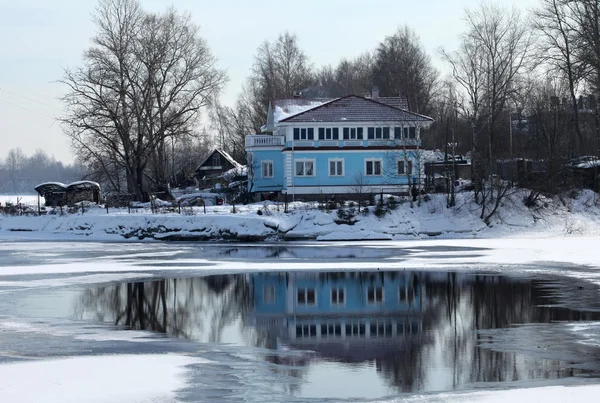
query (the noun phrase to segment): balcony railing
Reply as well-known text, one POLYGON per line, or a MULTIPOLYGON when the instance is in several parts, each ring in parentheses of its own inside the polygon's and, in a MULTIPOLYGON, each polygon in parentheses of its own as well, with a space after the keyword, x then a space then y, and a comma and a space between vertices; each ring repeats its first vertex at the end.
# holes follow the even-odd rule
POLYGON ((259 147, 265 147, 284 146, 284 136, 270 135, 248 135, 245 139, 245 144, 246 148, 259 147))

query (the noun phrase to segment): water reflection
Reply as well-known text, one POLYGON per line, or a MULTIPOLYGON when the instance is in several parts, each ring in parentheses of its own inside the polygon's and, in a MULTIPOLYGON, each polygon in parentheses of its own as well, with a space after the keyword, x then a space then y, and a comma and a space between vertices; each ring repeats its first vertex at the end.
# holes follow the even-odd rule
POLYGON ((152 330, 176 337, 204 342, 233 343, 242 346, 261 347, 261 357, 274 364, 276 373, 305 380, 304 386, 290 381, 288 391, 298 395, 314 381, 311 369, 326 364, 331 382, 342 382, 350 369, 375 371, 381 384, 375 388, 374 397, 400 392, 431 391, 459 389, 475 382, 496 382, 556 378, 579 375, 583 372, 561 362, 480 348, 477 330, 509 328, 514 325, 563 321, 598 320, 599 314, 552 307, 547 282, 487 275, 398 271, 349 272, 288 272, 229 275, 130 283, 85 290, 76 303, 76 318, 104 321, 134 329, 152 330))

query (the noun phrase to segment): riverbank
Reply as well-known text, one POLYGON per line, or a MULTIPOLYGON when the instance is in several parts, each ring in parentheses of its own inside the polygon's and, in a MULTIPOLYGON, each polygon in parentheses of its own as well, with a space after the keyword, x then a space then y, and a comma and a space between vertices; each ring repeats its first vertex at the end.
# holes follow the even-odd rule
POLYGON ((283 213, 283 206, 270 202, 235 207, 231 206, 212 206, 205 209, 198 207, 187 207, 182 210, 153 213, 148 209, 112 209, 106 210, 99 205, 71 214, 48 214, 40 216, 0 216, 0 240, 48 240, 139 241, 227 241, 250 242, 307 240, 328 241, 389 240, 441 238, 454 238, 529 237, 571 235, 600 235, 600 203, 592 191, 575 192, 551 199, 540 198, 532 209, 523 203, 528 191, 519 191, 507 197, 487 226, 481 218, 481 206, 474 202, 472 193, 458 193, 456 206, 447 208, 445 195, 432 195, 419 203, 400 202, 387 204, 380 210, 374 205, 360 211, 356 205, 348 204, 340 209, 320 210, 317 205, 306 203, 291 203, 289 213, 283 213))

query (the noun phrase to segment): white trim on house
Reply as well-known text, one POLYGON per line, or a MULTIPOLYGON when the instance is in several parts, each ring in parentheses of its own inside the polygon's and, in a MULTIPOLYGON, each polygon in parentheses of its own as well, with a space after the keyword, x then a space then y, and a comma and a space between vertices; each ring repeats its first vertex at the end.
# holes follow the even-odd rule
POLYGON ((366 299, 367 306, 382 305, 385 303, 385 288, 381 285, 377 286, 373 285, 369 285, 367 288, 365 295, 366 299), (374 288, 374 301, 372 302, 369 301, 369 290, 370 286, 374 288), (377 289, 380 288, 381 290, 381 301, 377 301, 377 289))
POLYGON ((374 176, 376 177, 383 176, 383 159, 381 158, 365 158, 364 163, 364 170, 365 176, 371 177, 374 176), (372 173, 370 174, 368 173, 367 166, 368 162, 373 162, 372 167, 372 173), (375 166, 375 162, 379 162, 379 172, 378 174, 374 173, 376 172, 375 166))
POLYGON ((344 177, 345 175, 345 159, 343 158, 329 158, 328 160, 328 164, 327 169, 329 178, 330 177, 344 177), (332 162, 336 163, 335 166, 335 172, 333 175, 331 169, 331 164, 332 162), (337 162, 341 162, 341 173, 337 172, 338 171, 338 167, 337 162))
POLYGON ((330 306, 335 307, 345 307, 346 305, 347 298, 346 287, 332 287, 330 290, 330 306), (339 290, 342 290, 343 294, 343 301, 342 303, 336 302, 340 300, 339 296, 339 290), (334 289, 337 293, 337 301, 334 303, 333 299, 333 295, 334 289))
MULTIPOLYGON (((282 193, 287 194, 303 195, 314 194, 349 194, 356 193, 352 184, 345 184, 344 185, 334 186, 290 186, 286 189, 282 189, 282 193)), ((371 193, 406 193, 410 191, 410 187, 406 184, 395 185, 391 184, 382 183, 378 184, 367 184, 363 185, 363 190, 362 194, 371 193)))

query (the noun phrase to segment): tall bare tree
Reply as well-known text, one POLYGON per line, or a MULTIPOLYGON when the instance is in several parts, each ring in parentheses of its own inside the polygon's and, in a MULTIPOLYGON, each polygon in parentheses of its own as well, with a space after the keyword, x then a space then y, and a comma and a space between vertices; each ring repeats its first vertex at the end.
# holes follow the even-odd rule
POLYGON ((541 0, 539 8, 534 11, 534 26, 537 32, 541 34, 541 40, 538 44, 539 57, 543 63, 547 65, 551 71, 565 77, 567 81, 573 119, 573 128, 575 132, 570 146, 571 154, 577 155, 582 151, 583 137, 579 120, 579 106, 577 100, 577 93, 579 82, 582 77, 582 69, 583 65, 577 57, 578 40, 574 28, 573 16, 568 2, 564 0, 541 0))
POLYGON ((61 120, 76 153, 101 161, 111 158, 125 170, 128 191, 141 200, 148 189, 148 178, 153 189, 164 189, 167 181, 166 164, 166 143, 168 139, 177 140, 191 134, 201 109, 208 106, 213 95, 219 92, 225 80, 225 73, 215 67, 215 61, 206 43, 199 35, 199 29, 187 14, 179 14, 172 8, 161 14, 144 12, 137 0, 101 0, 96 10, 94 22, 98 29, 91 48, 84 53, 83 66, 66 71, 62 82, 68 86, 68 93, 62 98, 68 112, 61 120))
POLYGON ((407 26, 398 29, 395 34, 386 37, 376 50, 373 72, 373 83, 378 86, 382 95, 393 96, 402 95, 408 98, 411 110, 427 115, 431 113, 431 105, 438 81, 438 72, 433 66, 429 57, 423 49, 415 32, 407 26))

